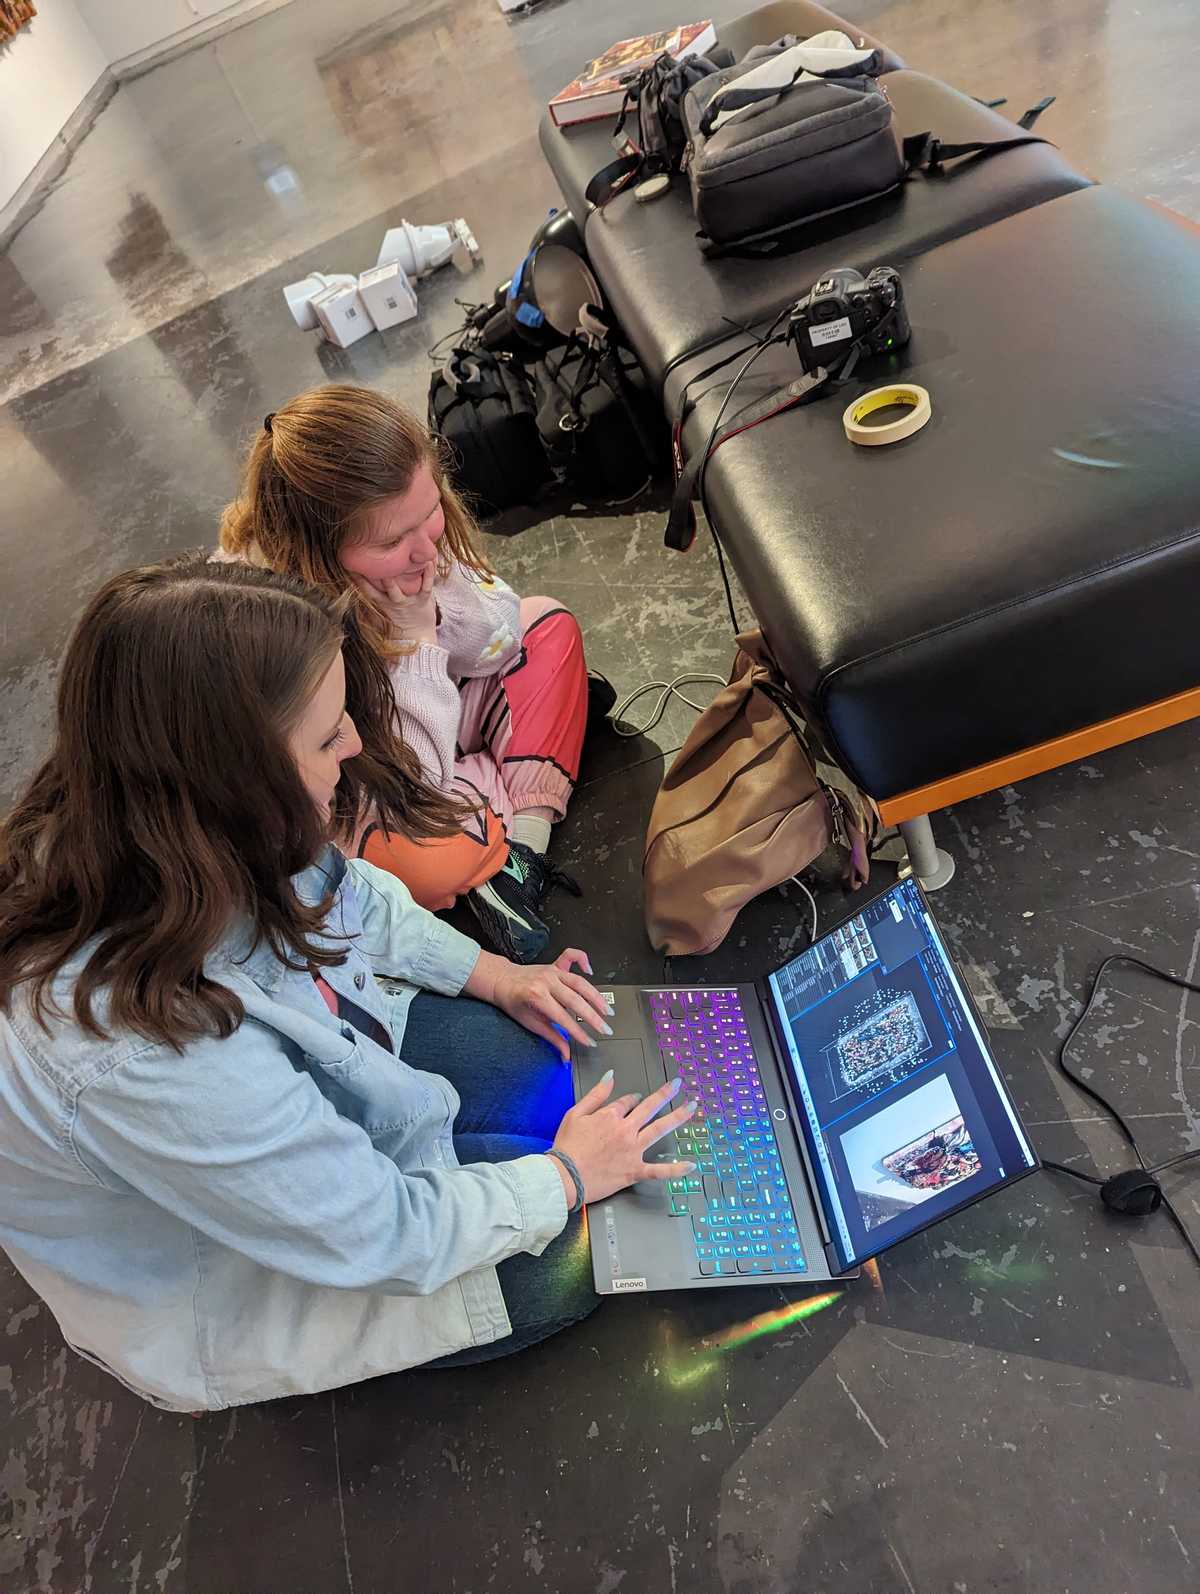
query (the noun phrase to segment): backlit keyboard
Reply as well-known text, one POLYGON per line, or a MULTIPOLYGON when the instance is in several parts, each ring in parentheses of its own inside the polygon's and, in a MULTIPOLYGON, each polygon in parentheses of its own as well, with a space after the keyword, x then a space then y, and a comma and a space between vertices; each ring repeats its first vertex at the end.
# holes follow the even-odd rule
POLYGON ((690 1225, 701 1276, 768 1274, 803 1271, 806 1266, 773 1126, 740 998, 736 990, 646 991, 668 1077, 682 1076, 681 1099, 695 1099, 700 1103, 692 1122, 674 1134, 678 1159, 696 1162, 695 1174, 668 1183, 671 1215, 690 1225))

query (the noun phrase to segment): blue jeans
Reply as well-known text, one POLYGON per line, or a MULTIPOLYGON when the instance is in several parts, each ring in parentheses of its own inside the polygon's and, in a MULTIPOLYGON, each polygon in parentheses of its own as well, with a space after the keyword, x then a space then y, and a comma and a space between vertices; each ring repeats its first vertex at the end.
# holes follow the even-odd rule
MULTIPOLYGON (((504 1161, 548 1148, 573 1097, 570 1069, 549 1044, 524 1029, 497 1008, 468 997, 449 998, 421 992, 411 1002, 400 1052, 407 1064, 448 1078, 462 1099, 453 1137, 459 1163, 504 1161)), ((497 1272, 512 1327, 512 1334, 488 1345, 474 1346, 426 1364, 432 1368, 455 1367, 491 1360, 526 1348, 585 1318, 599 1303, 593 1285, 589 1243, 579 1213, 571 1213, 565 1228, 538 1257, 521 1252, 498 1264, 497 1272)))

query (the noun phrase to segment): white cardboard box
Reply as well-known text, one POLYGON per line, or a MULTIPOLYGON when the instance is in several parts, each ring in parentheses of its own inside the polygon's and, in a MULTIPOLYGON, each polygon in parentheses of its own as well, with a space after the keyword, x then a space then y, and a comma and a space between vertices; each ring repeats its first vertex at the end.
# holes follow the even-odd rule
POLYGON ((370 313, 356 286, 334 286, 316 296, 311 302, 321 327, 329 341, 342 348, 348 347, 376 329, 370 313))
POLYGON ((417 296, 406 273, 396 260, 364 271, 358 278, 358 292, 376 327, 381 330, 416 317, 418 313, 417 296))

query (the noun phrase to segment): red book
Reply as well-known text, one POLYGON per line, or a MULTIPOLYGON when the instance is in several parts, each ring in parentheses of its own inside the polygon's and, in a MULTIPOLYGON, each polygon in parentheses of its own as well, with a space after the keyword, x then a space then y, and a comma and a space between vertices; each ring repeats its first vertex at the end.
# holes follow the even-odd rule
POLYGON ((716 43, 715 25, 711 20, 680 26, 616 43, 585 67, 576 79, 549 101, 551 118, 560 128, 577 122, 607 118, 618 114, 624 97, 626 83, 665 52, 680 60, 692 55, 703 54, 716 43))

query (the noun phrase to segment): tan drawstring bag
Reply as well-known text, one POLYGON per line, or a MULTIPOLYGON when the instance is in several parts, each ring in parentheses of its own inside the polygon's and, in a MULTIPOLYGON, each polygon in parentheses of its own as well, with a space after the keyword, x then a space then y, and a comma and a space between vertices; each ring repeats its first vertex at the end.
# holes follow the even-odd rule
POLYGON ((741 634, 731 680, 697 721, 662 782, 650 819, 643 865, 646 924, 651 944, 668 955, 710 953, 722 943, 742 905, 808 867, 832 842, 844 849, 846 885, 857 890, 869 877, 869 849, 879 830, 877 806, 829 762, 772 657, 760 631, 741 634))

